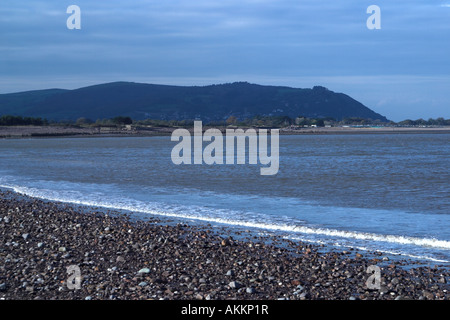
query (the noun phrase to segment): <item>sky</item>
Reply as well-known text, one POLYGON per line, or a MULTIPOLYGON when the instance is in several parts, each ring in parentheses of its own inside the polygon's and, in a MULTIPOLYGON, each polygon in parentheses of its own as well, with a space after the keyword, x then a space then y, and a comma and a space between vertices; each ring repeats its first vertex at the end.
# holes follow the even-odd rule
POLYGON ((244 81, 266 85, 280 85, 301 88, 311 88, 317 85, 324 86, 333 91, 348 94, 368 107, 394 121, 408 119, 450 117, 450 0, 209 0, 0 0, 0 94, 40 89, 55 88, 73 89, 106 82, 121 81, 181 85, 205 85, 244 81), (81 29, 69 29, 66 24, 71 15, 66 9, 71 5, 77 5, 81 11, 81 29), (367 10, 373 4, 380 8, 380 29, 369 29, 366 22, 373 14, 367 10))

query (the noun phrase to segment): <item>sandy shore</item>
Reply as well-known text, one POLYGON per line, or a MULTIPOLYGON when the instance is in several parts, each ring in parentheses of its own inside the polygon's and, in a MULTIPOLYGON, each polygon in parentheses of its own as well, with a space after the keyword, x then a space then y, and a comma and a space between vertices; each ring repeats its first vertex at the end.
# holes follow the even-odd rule
POLYGON ((133 219, 127 214, 97 211, 93 208, 86 210, 64 204, 48 202, 20 196, 8 191, 0 192, 0 299, 116 300, 166 299, 171 300, 274 300, 285 299, 294 300, 339 299, 395 300, 405 299, 430 300, 449 300, 449 272, 438 266, 409 268, 406 260, 391 261, 381 255, 348 251, 324 251, 319 247, 304 243, 265 238, 256 234, 243 232, 237 236, 226 228, 216 228, 154 218, 145 221, 133 219), (368 281, 371 274, 366 272, 370 266, 380 267, 380 286, 376 287, 368 281))

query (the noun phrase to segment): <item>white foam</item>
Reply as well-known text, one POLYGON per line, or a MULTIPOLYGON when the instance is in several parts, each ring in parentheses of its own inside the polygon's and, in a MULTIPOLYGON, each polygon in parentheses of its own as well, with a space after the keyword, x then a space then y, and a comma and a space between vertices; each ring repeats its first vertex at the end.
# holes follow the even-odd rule
POLYGON ((396 235, 389 235, 322 228, 317 228, 306 226, 292 225, 280 222, 278 223, 271 223, 261 222, 261 219, 254 221, 244 220, 236 215, 231 215, 233 218, 226 218, 208 215, 203 210, 188 210, 188 208, 178 208, 182 213, 163 210, 157 206, 152 208, 151 204, 133 200, 123 200, 123 202, 117 199, 109 201, 104 199, 100 202, 96 200, 84 199, 82 198, 78 200, 73 198, 75 196, 74 192, 66 191, 66 196, 60 191, 45 190, 20 186, 0 185, 0 187, 11 189, 18 193, 33 197, 47 200, 87 206, 100 207, 109 209, 122 210, 168 217, 193 219, 206 222, 226 224, 228 225, 284 232, 317 235, 350 239, 390 243, 404 245, 410 245, 430 248, 443 249, 450 249, 450 241, 431 238, 424 238, 396 235))
MULTIPOLYGON (((360 246, 356 246, 332 241, 331 245, 334 247, 352 247, 352 248, 364 251, 374 251, 378 252, 392 256, 403 256, 415 259, 422 260, 427 260, 440 263, 450 263, 450 261, 442 259, 438 259, 430 256, 424 255, 417 255, 409 253, 383 249, 378 249, 374 250, 374 248, 364 247, 360 246)), ((324 241, 318 240, 311 240, 303 237, 291 236, 286 236, 285 239, 302 241, 304 242, 308 242, 320 244, 328 244, 324 241)))

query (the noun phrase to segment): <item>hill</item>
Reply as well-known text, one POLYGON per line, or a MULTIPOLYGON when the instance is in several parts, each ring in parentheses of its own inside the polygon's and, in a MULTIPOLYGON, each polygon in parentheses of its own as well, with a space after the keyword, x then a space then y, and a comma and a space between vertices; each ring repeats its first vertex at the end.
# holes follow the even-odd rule
POLYGON ((223 120, 232 115, 240 119, 250 118, 256 115, 288 116, 294 118, 300 116, 315 118, 333 117, 337 120, 353 117, 384 121, 388 121, 385 117, 377 113, 345 94, 334 92, 318 85, 310 89, 260 85, 243 82, 203 86, 178 86, 135 83, 131 82, 116 82, 102 84, 71 90, 53 89, 4 94, 0 94, 0 115, 10 115, 46 118, 50 120, 75 120, 81 117, 89 118, 93 120, 114 117, 120 115, 139 120, 148 118, 165 120, 200 119, 206 122, 223 120))

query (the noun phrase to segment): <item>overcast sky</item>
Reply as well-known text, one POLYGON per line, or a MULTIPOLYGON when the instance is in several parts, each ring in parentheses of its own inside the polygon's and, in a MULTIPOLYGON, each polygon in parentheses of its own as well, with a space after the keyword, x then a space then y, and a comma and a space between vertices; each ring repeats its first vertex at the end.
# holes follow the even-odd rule
POLYGON ((372 109, 395 121, 406 119, 450 117, 450 0, 208 0, 17 0, 0 0, 0 94, 34 89, 57 88, 71 89, 99 83, 118 81, 187 85, 205 85, 238 81, 305 88, 321 85, 334 91, 346 93, 372 109), (66 25, 68 5, 77 4, 81 10, 81 30, 69 30, 66 25), (366 12, 369 5, 378 5, 381 10, 381 30, 369 30, 365 24, 370 15, 366 12))

